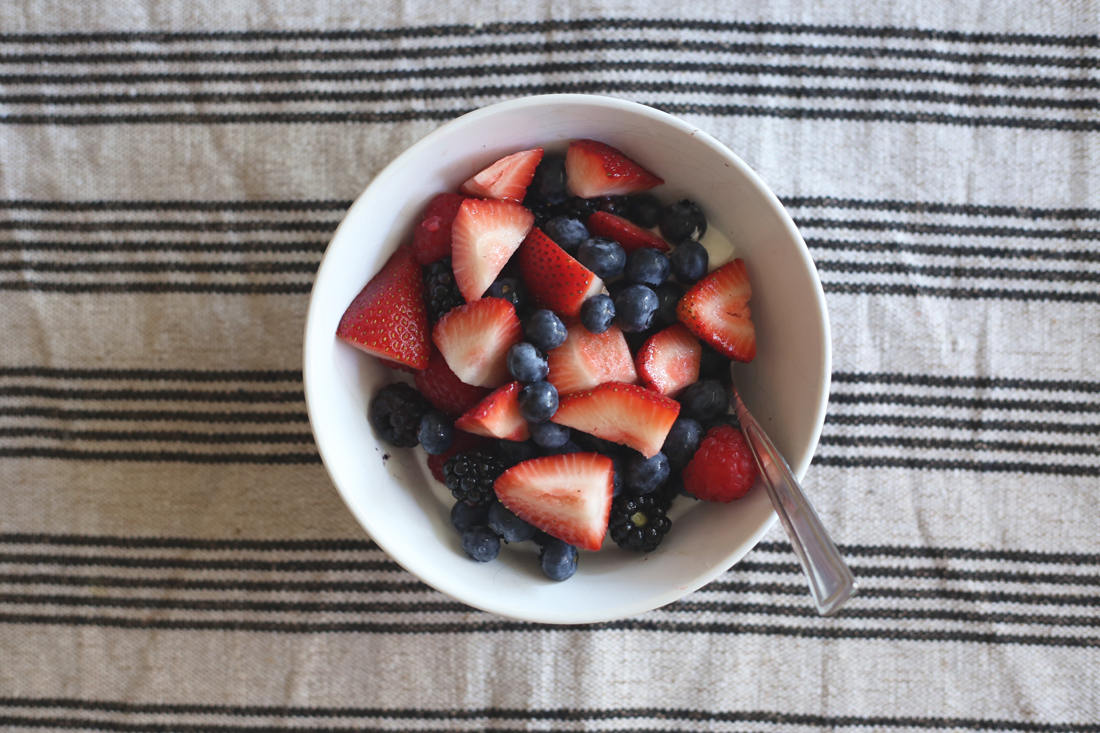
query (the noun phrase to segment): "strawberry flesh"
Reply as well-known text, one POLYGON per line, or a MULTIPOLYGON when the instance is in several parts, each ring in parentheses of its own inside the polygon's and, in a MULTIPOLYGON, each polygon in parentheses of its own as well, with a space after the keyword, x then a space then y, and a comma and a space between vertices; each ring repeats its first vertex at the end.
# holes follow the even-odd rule
POLYGON ((462 193, 472 196, 489 199, 522 201, 533 178, 537 167, 543 156, 543 148, 536 148, 515 153, 500 159, 466 181, 460 188, 462 193))
POLYGON ((626 340, 618 326, 613 325, 601 334, 594 334, 579 324, 568 328, 566 342, 547 353, 549 372, 547 379, 555 386, 560 396, 588 389, 607 382, 635 383, 638 377, 633 358, 626 340))
POLYGON ((488 388, 475 386, 464 383, 449 367, 441 352, 433 346, 427 364, 423 370, 415 372, 414 381, 417 388, 436 408, 453 417, 461 416, 490 393, 488 388))
POLYGON ((411 247, 403 246, 394 253, 382 268, 353 300, 342 316, 337 328, 337 336, 346 342, 372 355, 416 369, 423 369, 428 360, 429 350, 427 310, 424 301, 420 265, 411 247))
POLYGON ((460 206, 453 223, 451 233, 452 266, 456 283, 465 300, 470 302, 482 297, 528 234, 534 224, 534 215, 519 203, 507 201, 467 199, 460 206))
POLYGON ((674 397, 685 388, 699 380, 702 346, 696 337, 682 324, 676 323, 650 337, 639 350, 636 360, 637 371, 643 383, 652 390, 670 397, 674 397))
POLYGON ((565 163, 567 188, 570 195, 591 198, 601 196, 624 195, 648 190, 663 183, 662 179, 653 174, 612 146, 593 140, 580 140, 572 142, 567 150, 565 163))
POLYGON ((520 463, 504 472, 495 483, 495 493, 503 505, 528 523, 565 542, 587 550, 599 550, 606 532, 613 494, 614 468, 611 458, 597 453, 571 453, 531 459, 520 463))
POLYGON ((419 262, 423 265, 428 265, 451 254, 451 241, 453 221, 465 197, 451 193, 441 193, 433 198, 422 213, 420 221, 414 229, 413 238, 413 246, 419 262))
POLYGON ((692 287, 681 299, 677 307, 677 317, 694 334, 730 359, 741 362, 751 362, 756 355, 756 337, 749 304, 752 292, 745 263, 742 259, 735 259, 710 273, 692 287))
POLYGON ((527 440, 530 436, 528 425, 520 412, 518 398, 523 386, 520 382, 512 382, 494 391, 456 420, 454 427, 470 433, 487 437, 518 441, 527 440))
POLYGON ((667 435, 680 411, 680 403, 640 386, 614 382, 610 382, 588 390, 561 397, 558 409, 551 421, 632 448, 650 458, 660 451, 667 435))
POLYGON ((482 298, 452 309, 437 322, 432 333, 432 339, 451 369, 460 380, 470 385, 495 388, 510 380, 506 359, 509 348, 522 339, 522 327, 511 302, 498 298, 482 298))
POLYGON ((540 306, 551 310, 564 319, 576 318, 585 299, 603 291, 604 287, 602 280, 572 257, 536 227, 529 232, 517 252, 520 275, 534 301, 540 306))
POLYGON ((603 211, 597 211, 590 216, 587 221, 587 226, 592 235, 610 238, 619 243, 625 252, 629 253, 641 248, 652 248, 666 253, 670 248, 669 243, 655 232, 637 225, 622 217, 603 211))

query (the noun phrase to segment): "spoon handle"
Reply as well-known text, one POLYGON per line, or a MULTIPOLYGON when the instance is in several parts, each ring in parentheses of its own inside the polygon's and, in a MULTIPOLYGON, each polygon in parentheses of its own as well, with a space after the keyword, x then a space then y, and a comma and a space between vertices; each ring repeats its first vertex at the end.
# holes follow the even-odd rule
POLYGON ((856 590, 853 575, 828 535, 785 460, 745 406, 737 390, 733 387, 734 407, 743 432, 754 456, 766 489, 808 581, 812 597, 820 615, 827 616, 835 614, 856 590))

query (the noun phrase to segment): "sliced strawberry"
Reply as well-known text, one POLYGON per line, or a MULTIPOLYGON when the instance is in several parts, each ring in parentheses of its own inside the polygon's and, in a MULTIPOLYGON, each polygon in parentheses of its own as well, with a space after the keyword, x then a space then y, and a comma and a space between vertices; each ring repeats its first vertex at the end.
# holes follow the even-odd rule
POLYGON ((482 298, 452 309, 437 322, 432 333, 432 339, 449 366, 461 381, 471 385, 495 388, 510 380, 506 360, 508 349, 522 338, 522 327, 511 302, 500 298, 482 298))
POLYGON ((692 287, 680 300, 677 309, 677 316, 694 334, 731 359, 742 362, 751 362, 756 355, 756 342, 755 331, 748 302, 751 297, 751 288, 746 267, 742 259, 735 259, 710 273, 692 287))
POLYGON ((424 369, 415 373, 414 379, 417 389, 438 409, 454 417, 460 416, 486 397, 490 392, 489 388, 469 385, 460 380, 448 365, 441 352, 433 346, 427 364, 424 369))
POLYGON ((609 382, 588 390, 561 397, 558 409, 551 421, 633 448, 649 458, 659 452, 672 425, 680 411, 680 405, 676 401, 640 386, 613 382, 609 382))
POLYGON ((565 164, 566 170, 567 189, 570 195, 588 198, 601 196, 622 195, 645 191, 663 183, 662 179, 653 174, 615 148, 595 140, 579 140, 571 143, 567 151, 565 164))
POLYGON ((451 254, 451 238, 453 221, 465 197, 452 193, 441 193, 433 198, 422 213, 413 235, 413 246, 419 262, 423 265, 427 265, 451 254))
POLYGON ((486 438, 459 430, 455 430, 452 445, 443 454, 427 456, 427 465, 434 478, 441 483, 445 482, 443 468, 446 462, 453 456, 465 451, 489 443, 486 438))
POLYGON ((500 159, 466 181, 461 187, 461 192, 468 195, 489 199, 523 201, 536 169, 543 156, 543 148, 536 148, 512 154, 500 159))
POLYGON ((542 307, 550 309, 563 318, 571 318, 577 316, 585 299, 602 291, 604 286, 602 280, 572 257, 538 228, 532 228, 517 252, 520 275, 534 301, 542 307))
POLYGON ((669 243, 654 231, 639 226, 626 219, 604 211, 597 211, 590 216, 587 221, 587 226, 592 235, 610 238, 619 243, 627 253, 644 248, 653 248, 663 252, 670 250, 669 243))
POLYGON ((520 382, 511 382, 491 393, 476 405, 455 421, 455 428, 487 437, 519 441, 527 440, 530 436, 528 425, 520 412, 518 398, 523 386, 520 382))
POLYGON ((467 302, 481 298, 527 235, 534 223, 534 215, 519 203, 507 201, 468 199, 461 204, 453 222, 451 235, 452 263, 456 284, 467 302))
POLYGON ((336 333, 339 338, 372 355, 417 369, 422 369, 427 363, 429 351, 427 310, 424 301, 420 266, 411 247, 403 246, 394 253, 382 268, 353 300, 341 318, 336 333))
POLYGON ((596 453, 572 453, 535 458, 520 463, 504 472, 496 481, 494 486, 497 497, 507 508, 530 524, 565 542, 587 550, 600 550, 607 528, 613 494, 614 470, 612 458, 596 453))
POLYGON ((677 323, 649 337, 639 351, 636 360, 638 374, 645 385, 656 392, 673 398, 687 386, 699 380, 702 346, 696 337, 682 324, 677 323))
POLYGON ((594 334, 579 324, 568 328, 566 342, 547 353, 549 368, 548 380, 555 386, 560 396, 591 388, 607 382, 635 383, 638 377, 633 358, 626 340, 618 326, 613 325, 601 334, 594 334))

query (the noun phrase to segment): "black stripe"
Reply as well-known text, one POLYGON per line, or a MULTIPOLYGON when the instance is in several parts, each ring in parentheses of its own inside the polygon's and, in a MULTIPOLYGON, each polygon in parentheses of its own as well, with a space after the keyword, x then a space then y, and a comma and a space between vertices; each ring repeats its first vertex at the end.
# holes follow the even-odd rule
POLYGON ((312 282, 290 283, 198 283, 172 282, 114 283, 31 282, 21 281, 0 281, 0 291, 35 292, 74 294, 214 294, 239 295, 289 295, 308 294, 312 289, 312 282))
POLYGON ((305 397, 302 391, 250 391, 242 389, 215 392, 202 390, 143 390, 121 389, 117 390, 7 386, 0 385, 0 398, 19 398, 23 397, 72 400, 187 401, 219 403, 238 403, 257 404, 268 403, 281 404, 303 402, 305 397))
POLYGON ((975 257, 1014 259, 1033 263, 1037 261, 1078 262, 1100 262, 1100 252, 1093 250, 1056 250, 1033 248, 996 247, 964 245, 923 244, 891 242, 851 241, 813 238, 805 238, 807 245, 812 248, 827 250, 872 253, 906 253, 936 256, 975 257))
POLYGON ((935 427, 940 428, 956 428, 977 431, 991 430, 1067 434, 1095 433, 1094 426, 1056 422, 1044 422, 1013 420, 987 420, 968 418, 953 418, 886 415, 841 415, 829 412, 826 416, 826 424, 863 426, 876 425, 888 425, 900 427, 919 428, 935 427))
POLYGON ((251 412, 245 411, 223 412, 175 411, 165 410, 92 410, 67 408, 17 407, 0 407, 0 416, 25 418, 32 417, 67 420, 115 420, 191 422, 228 423, 308 423, 308 415, 304 412, 251 412))
POLYGON ((328 245, 328 239, 321 241, 300 241, 280 242, 276 241, 224 242, 118 241, 102 242, 30 241, 26 240, 0 241, 0 251, 15 252, 48 251, 90 253, 186 253, 297 253, 322 254, 328 245))
POLYGON ((317 453, 286 453, 264 454, 226 453, 213 454, 170 451, 105 451, 50 448, 0 448, 0 458, 28 458, 77 461, 101 461, 146 463, 231 464, 276 465, 321 464, 321 459, 317 453))
POLYGON ((909 233, 975 237, 1062 239, 1093 241, 1100 240, 1100 231, 1094 230, 1064 229, 1055 230, 1002 226, 971 226, 951 224, 939 224, 916 222, 870 220, 845 220, 844 219, 820 218, 796 218, 796 222, 800 227, 809 228, 844 229, 860 231, 897 231, 909 233))
MULTIPOLYGON (((886 404, 925 407, 943 407, 992 410, 1024 410, 1034 412, 1054 412, 1074 414, 1087 414, 1100 412, 1100 403, 1095 403, 1045 399, 1002 399, 987 397, 939 396, 929 395, 912 395, 892 393, 856 393, 834 392, 830 396, 830 401, 839 405, 865 404, 878 405, 886 404)), ((1080 426, 1086 430, 1090 428, 1100 428, 1100 424, 1093 426, 1080 426)))
POLYGON ((950 449, 980 451, 996 451, 1026 453, 1040 453, 1046 455, 1081 455, 1100 456, 1100 445, 1090 444, 1035 443, 1016 440, 968 440, 871 436, 847 436, 823 435, 820 439, 820 445, 857 448, 864 447, 896 447, 912 449, 950 449))
POLYGON ((265 231, 308 232, 332 232, 340 222, 315 220, 277 221, 250 220, 234 221, 142 221, 120 220, 82 221, 62 220, 48 221, 20 220, 0 220, 0 230, 65 231, 85 232, 114 231, 246 232, 265 231))
POLYGON ((872 384, 905 385, 932 387, 958 387, 982 389, 1009 389, 1047 391, 1075 391, 1093 394, 1100 392, 1100 382, 1077 380, 1051 380, 1023 378, 920 374, 852 372, 835 371, 831 376, 832 381, 849 384, 872 384))
POLYGON ((1080 208, 1042 208, 1026 206, 1007 206, 888 200, 873 200, 811 196, 781 196, 784 205, 793 208, 831 208, 916 213, 961 215, 977 217, 1018 218, 1034 220, 1051 219, 1100 219, 1100 209, 1080 208))
MULTIPOLYGON (((897 588, 870 586, 861 581, 858 592, 859 598, 871 598, 909 600, 941 600, 974 603, 1008 603, 1021 605, 1082 606, 1095 609, 1100 601, 1097 595, 1049 593, 963 590, 939 588, 915 588, 907 587, 897 588)), ((781 595, 804 598, 806 591, 805 584, 760 583, 715 581, 696 592, 702 595, 725 592, 781 595)), ((75 582, 64 585, 94 585, 75 582)), ((666 610, 675 611, 676 606, 669 606, 666 610)), ((676 603, 687 602, 693 595, 676 603)), ((0 576, 1 583, 5 576, 0 576)))
MULTIPOLYGON (((1100 576, 1078 574, 1016 571, 951 569, 937 566, 909 567, 853 565, 850 570, 858 578, 878 578, 933 579, 943 581, 980 581, 984 582, 1067 585, 1100 586, 1100 576)), ((799 575, 802 571, 796 562, 763 562, 747 558, 734 566, 740 571, 773 574, 786 574, 799 575)))
POLYGON ((302 382, 303 375, 301 369, 269 370, 223 370, 183 369, 69 368, 29 366, 0 366, 0 378, 21 377, 82 380, 167 381, 210 382, 302 382))
POLYGON ((92 441, 181 442, 199 444, 258 444, 265 445, 288 444, 304 444, 313 445, 314 439, 312 433, 200 433, 189 431, 117 431, 0 427, 0 437, 15 438, 42 438, 61 441, 92 441))
POLYGON ((900 468, 912 470, 961 471, 985 473, 1017 473, 1033 475, 1054 475, 1100 477, 1100 466, 1065 465, 1032 463, 1016 461, 1012 462, 934 459, 915 457, 864 457, 822 456, 818 455, 813 458, 812 465, 845 468, 900 468))
POLYGON ((924 286, 909 284, 888 284, 833 282, 823 282, 822 287, 826 294, 921 297, 944 298, 962 300, 982 300, 987 299, 1028 302, 1052 302, 1093 303, 1100 302, 1100 292, 1074 292, 996 288, 972 288, 924 286))

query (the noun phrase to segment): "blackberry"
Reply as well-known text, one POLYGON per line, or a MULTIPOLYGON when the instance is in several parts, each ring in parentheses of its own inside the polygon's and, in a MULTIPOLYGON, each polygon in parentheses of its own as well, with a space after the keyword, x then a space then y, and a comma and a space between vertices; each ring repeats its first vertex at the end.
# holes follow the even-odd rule
POLYGON ((624 493, 613 499, 609 522, 609 531, 612 539, 621 549, 637 552, 650 552, 657 548, 671 527, 671 522, 666 515, 671 502, 664 492, 655 491, 651 493, 640 495, 629 493, 624 493))
POLYGON ((435 323, 445 314, 452 309, 466 303, 455 281, 451 263, 451 257, 445 257, 424 267, 425 297, 430 323, 435 323))
POLYGON ((396 447, 414 447, 419 444, 418 434, 422 418, 432 407, 425 397, 407 383, 394 383, 383 386, 375 395, 368 410, 370 422, 386 442, 396 447))
POLYGON ((627 218, 627 215, 630 211, 630 203, 628 197, 624 196, 603 196, 595 199, 597 210, 605 212, 623 218, 627 218))
POLYGON ((587 199, 577 196, 569 198, 560 205, 560 213, 569 218, 578 219, 583 222, 586 222, 591 214, 599 210, 600 199, 587 199))
POLYGON ((493 486, 497 478, 504 472, 505 468, 501 460, 487 450, 475 449, 454 455, 443 465, 444 483, 455 499, 473 504, 488 503, 496 497, 493 486))

